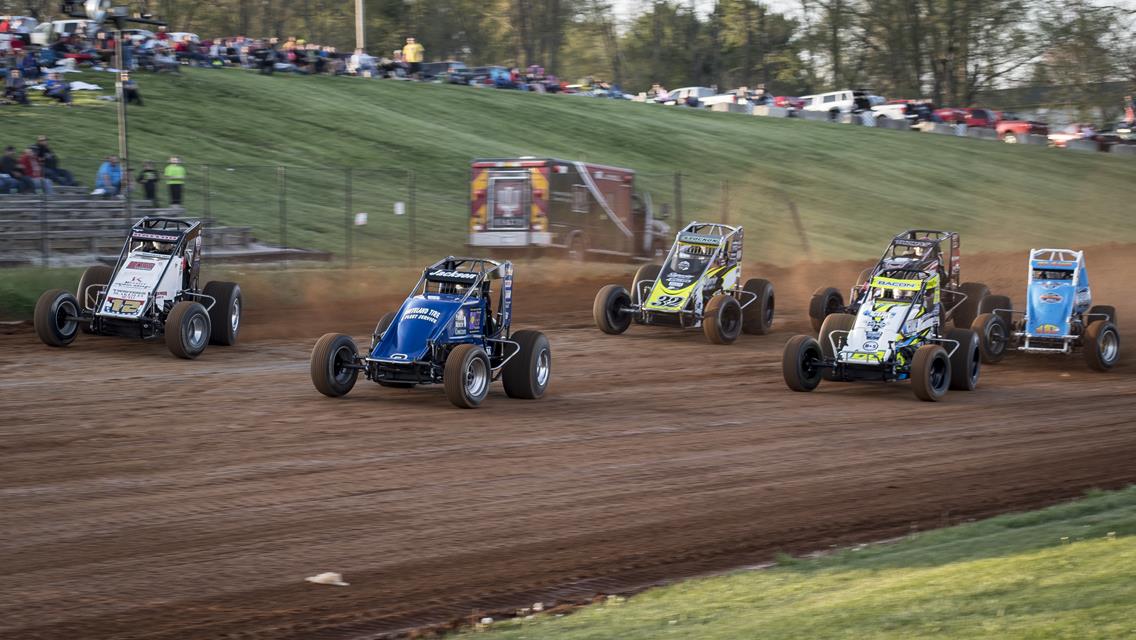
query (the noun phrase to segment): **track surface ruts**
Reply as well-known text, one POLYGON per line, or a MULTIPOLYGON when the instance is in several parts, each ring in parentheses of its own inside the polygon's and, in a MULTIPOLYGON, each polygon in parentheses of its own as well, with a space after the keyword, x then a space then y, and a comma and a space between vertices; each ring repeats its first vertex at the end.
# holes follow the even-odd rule
MULTIPOLYGON (((531 604, 576 601, 657 581, 768 560, 778 550, 798 552, 870 540, 1076 496, 1088 487, 1117 487, 1136 481, 1136 370, 1130 357, 1110 375, 1090 372, 1080 358, 1016 357, 984 371, 979 390, 933 405, 916 401, 906 385, 824 385, 814 394, 789 393, 780 379, 780 348, 800 324, 807 286, 779 289, 780 331, 768 337, 744 336, 735 346, 711 347, 699 333, 636 327, 620 338, 601 335, 583 312, 595 288, 589 283, 518 312, 525 325, 546 327, 554 349, 554 380, 548 397, 536 402, 509 400, 496 384, 482 409, 462 412, 448 404, 440 388, 393 391, 362 381, 348 398, 333 401, 316 394, 307 377, 307 354, 316 337, 249 341, 231 349, 212 347, 196 362, 175 360, 160 345, 84 336, 67 351, 44 348, 29 330, 0 337, 0 563, 0 638, 41 638, 369 638, 531 604), (342 571, 351 587, 308 585, 302 578, 325 571, 342 571)), ((848 281, 859 268, 848 264, 824 280, 848 281)))

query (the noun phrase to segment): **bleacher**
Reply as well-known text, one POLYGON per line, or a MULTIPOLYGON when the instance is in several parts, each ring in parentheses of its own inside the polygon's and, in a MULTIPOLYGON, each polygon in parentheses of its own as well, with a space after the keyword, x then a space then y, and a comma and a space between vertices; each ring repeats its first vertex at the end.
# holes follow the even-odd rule
POLYGON ((48 198, 40 194, 0 194, 0 266, 89 264, 93 260, 105 260, 117 256, 122 247, 125 231, 138 219, 147 215, 195 219, 204 221, 204 256, 215 261, 238 262, 307 259, 327 260, 331 256, 327 253, 267 246, 257 242, 250 227, 226 226, 211 219, 194 216, 183 209, 149 207, 145 201, 133 201, 129 219, 124 212, 124 200, 91 196, 87 187, 57 187, 48 198))

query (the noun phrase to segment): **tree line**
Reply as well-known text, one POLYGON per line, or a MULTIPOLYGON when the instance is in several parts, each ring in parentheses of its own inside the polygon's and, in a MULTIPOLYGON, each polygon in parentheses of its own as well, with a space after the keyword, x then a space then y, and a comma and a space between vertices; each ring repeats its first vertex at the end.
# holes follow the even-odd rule
MULTIPOLYGON (((1115 6, 1084 0, 802 0, 790 11, 775 11, 759 0, 720 0, 707 12, 681 0, 638 0, 631 17, 619 22, 610 0, 365 0, 365 33, 371 54, 390 54, 410 34, 426 45, 428 59, 460 59, 471 65, 498 64, 522 67, 535 64, 569 81, 590 76, 639 92, 657 81, 665 86, 715 85, 722 88, 763 84, 775 94, 794 95, 850 87, 866 87, 889 97, 930 98, 937 103, 964 106, 974 103, 980 94, 998 88, 1034 84, 1061 85, 1073 98, 1092 93, 1092 88, 1106 82, 1136 82, 1136 15, 1118 0, 1115 6)), ((354 2, 342 0, 150 0, 145 8, 168 21, 171 30, 196 32, 204 36, 296 37, 350 51, 354 45, 354 2)), ((55 0, 0 0, 1 13, 29 13, 38 17, 53 13, 55 0)))

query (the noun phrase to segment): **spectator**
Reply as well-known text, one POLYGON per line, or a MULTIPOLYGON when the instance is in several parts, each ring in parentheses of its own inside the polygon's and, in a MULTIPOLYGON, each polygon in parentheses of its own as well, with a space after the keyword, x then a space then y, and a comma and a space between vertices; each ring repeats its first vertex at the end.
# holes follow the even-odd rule
POLYGON ((44 85, 43 95, 49 98, 55 99, 69 107, 72 103, 72 98, 69 82, 61 80, 58 73, 51 73, 44 85))
POLYGON ((73 176, 70 172, 59 167, 58 158, 54 152, 49 148, 47 135, 39 135, 35 147, 37 157, 43 167, 45 177, 53 182, 66 186, 77 186, 73 176))
POLYGON ((163 25, 158 27, 158 32, 156 35, 156 39, 163 42, 167 41, 171 38, 167 32, 167 27, 163 25))
POLYGON ((15 68, 9 70, 8 76, 5 82, 5 91, 4 96, 6 99, 19 104, 25 105, 29 104, 27 98, 26 85, 19 69, 15 68))
POLYGON ((143 102, 136 82, 130 76, 129 72, 123 71, 121 75, 123 86, 124 97, 127 103, 134 103, 138 106, 143 106, 143 102))
POLYGON ((421 70, 421 66, 424 56, 424 47, 419 43, 417 43, 415 37, 407 37, 405 45, 402 50, 404 60, 409 66, 409 76, 418 78, 421 70))
POLYGON ((157 188, 160 177, 152 162, 148 161, 143 163, 143 168, 138 177, 138 181, 143 185, 146 199, 150 201, 152 206, 156 208, 160 207, 157 194, 157 188))
POLYGON ((119 196, 122 186, 122 169, 119 164, 117 156, 112 155, 107 157, 98 170, 96 177, 94 195, 102 195, 106 197, 119 196))
POLYGON ((53 191, 53 186, 51 181, 44 176, 43 169, 36 155, 36 151, 34 146, 30 146, 24 150, 20 158, 20 164, 24 175, 31 184, 33 194, 38 190, 47 195, 51 195, 53 191))
POLYGON ((15 149, 11 146, 7 146, 4 150, 3 156, 0 159, 0 179, 2 179, 4 184, 0 189, 9 194, 13 189, 18 193, 32 190, 33 188, 30 182, 25 176, 15 155, 15 149))
POLYGON ((170 199, 172 207, 182 208, 182 200, 183 188, 187 174, 186 170, 178 157, 175 156, 170 158, 169 163, 164 170, 164 176, 169 186, 170 199))
POLYGON ((20 68, 21 74, 25 79, 25 81, 33 81, 39 78, 41 73, 36 52, 29 50, 23 56, 20 62, 20 68))
POLYGON ((1124 97, 1124 105, 1125 121, 1129 123, 1136 122, 1136 100, 1130 95, 1124 97))

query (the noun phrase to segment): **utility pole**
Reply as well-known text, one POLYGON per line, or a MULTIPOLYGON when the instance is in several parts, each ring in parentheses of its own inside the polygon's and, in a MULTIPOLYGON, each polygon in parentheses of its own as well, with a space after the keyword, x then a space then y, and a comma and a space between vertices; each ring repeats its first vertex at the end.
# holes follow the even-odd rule
POLYGON ((365 22, 364 11, 364 0, 355 0, 356 44, 356 49, 365 49, 365 39, 364 26, 365 22))

